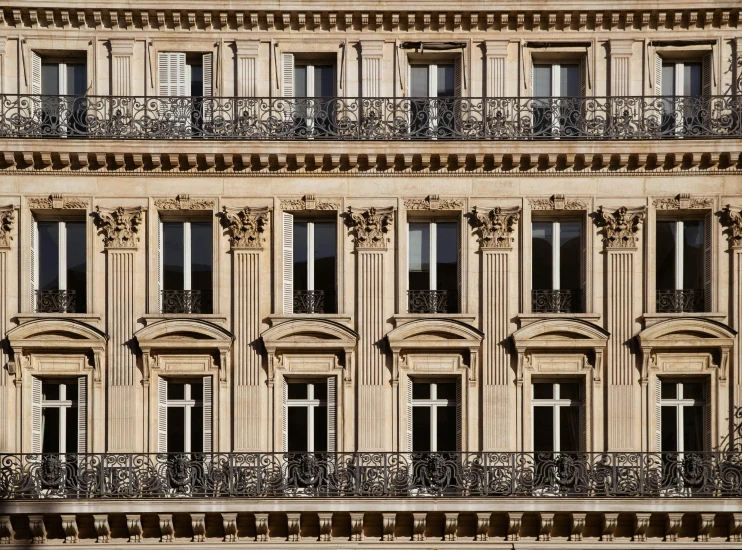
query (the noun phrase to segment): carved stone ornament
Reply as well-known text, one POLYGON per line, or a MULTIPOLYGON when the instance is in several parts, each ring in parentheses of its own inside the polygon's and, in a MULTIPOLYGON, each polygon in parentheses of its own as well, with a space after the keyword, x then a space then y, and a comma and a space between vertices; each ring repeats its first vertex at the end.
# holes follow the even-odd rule
POLYGON ((218 213, 221 225, 228 231, 230 244, 233 249, 257 248, 261 248, 264 240, 264 233, 268 226, 268 208, 255 208, 245 207, 235 212, 231 212, 224 206, 222 212, 218 213))
POLYGON ((519 220, 520 214, 518 208, 504 209, 497 207, 485 212, 479 212, 475 206, 472 212, 472 225, 478 229, 480 248, 505 248, 510 247, 513 241, 512 235, 519 220))
POLYGON ((437 195, 430 195, 424 199, 411 199, 405 200, 404 205, 407 210, 461 210, 464 206, 464 201, 460 199, 442 199, 437 195))
POLYGON ((300 199, 289 199, 281 200, 280 205, 281 210, 287 211, 296 210, 321 210, 325 211, 338 210, 340 209, 340 203, 336 201, 317 201, 315 195, 309 194, 300 199))
POLYGON ((354 232, 354 241, 356 248, 385 248, 389 240, 388 235, 392 226, 393 218, 393 208, 377 209, 373 207, 366 210, 356 211, 349 207, 347 217, 347 222, 354 232))
POLYGON ((60 193, 55 193, 47 197, 35 197, 27 199, 29 208, 37 210, 42 209, 88 209, 88 200, 80 197, 63 197, 60 193))
POLYGON ((15 212, 12 206, 11 206, 0 209, 0 248, 9 247, 12 239, 12 230, 15 223, 15 212))
POLYGON ((215 201, 211 199, 191 199, 188 194, 180 194, 175 198, 159 199, 155 199, 154 203, 158 210, 209 210, 214 208, 215 201))
POLYGON ((728 204, 721 210, 721 223, 726 229, 727 236, 730 247, 742 246, 742 213, 737 209, 728 204))
POLYGON ((706 198, 690 197, 690 195, 686 193, 682 193, 674 197, 664 197, 653 199, 653 206, 658 210, 670 210, 679 209, 683 210, 692 209, 708 209, 713 207, 714 202, 712 198, 706 198))
POLYGON ((568 199, 562 194, 556 194, 549 198, 536 198, 528 200, 531 210, 586 210, 588 204, 586 200, 574 198, 568 199))
POLYGON ((103 236, 104 243, 106 248, 135 248, 139 240, 138 232, 142 222, 142 211, 141 207, 133 208, 127 208, 119 207, 114 210, 105 212, 98 205, 95 210, 91 215, 99 231, 103 236))
POLYGON ((643 222, 645 215, 644 208, 633 209, 629 209, 622 207, 612 213, 605 211, 601 205, 595 215, 596 226, 602 228, 603 236, 603 242, 607 248, 630 248, 636 246, 636 239, 639 229, 639 225, 643 222))

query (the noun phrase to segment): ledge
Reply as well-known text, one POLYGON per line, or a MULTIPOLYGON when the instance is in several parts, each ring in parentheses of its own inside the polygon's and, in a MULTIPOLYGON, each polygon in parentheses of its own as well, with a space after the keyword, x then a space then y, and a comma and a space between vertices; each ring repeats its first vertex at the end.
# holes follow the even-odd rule
POLYGON ((100 324, 102 317, 100 314, 92 313, 17 313, 10 318, 16 319, 19 325, 21 325, 34 320, 45 319, 56 319, 75 320, 87 323, 96 326, 100 324))
POLYGON ((319 313, 315 314, 277 314, 268 316, 268 322, 272 328, 288 321, 297 320, 324 320, 333 321, 352 328, 353 317, 351 315, 343 314, 324 314, 319 313))
POLYGON ((547 319, 577 319, 597 324, 601 318, 600 314, 592 313, 529 313, 527 314, 520 314, 515 317, 518 323, 521 328, 531 324, 534 322, 547 319))
POLYGON ((397 314, 392 317, 392 322, 395 328, 403 325, 412 321, 423 319, 432 320, 440 319, 441 320, 450 319, 462 322, 475 327, 476 315, 460 313, 454 313, 450 314, 446 313, 424 314, 408 314, 397 314))
POLYGON ((728 313, 718 312, 683 312, 679 313, 644 313, 640 318, 643 323, 645 328, 652 326, 664 320, 677 319, 703 319, 712 320, 723 323, 728 316, 728 313))
POLYGON ((187 319, 188 320, 202 320, 222 326, 226 326, 227 322, 227 318, 225 315, 217 314, 147 314, 142 316, 139 318, 144 319, 146 326, 161 320, 187 319))

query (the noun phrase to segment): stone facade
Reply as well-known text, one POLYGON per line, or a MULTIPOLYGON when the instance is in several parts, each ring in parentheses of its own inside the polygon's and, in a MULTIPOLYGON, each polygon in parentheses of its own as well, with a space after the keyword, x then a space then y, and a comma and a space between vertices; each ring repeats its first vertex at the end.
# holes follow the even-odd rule
POLYGON ((249 546, 268 541, 347 548, 368 544, 400 549, 414 541, 456 547, 553 548, 604 541, 734 548, 742 541, 742 151, 742 24, 739 5, 698 0, 669 8, 638 1, 618 6, 595 0, 570 9, 529 0, 512 9, 465 0, 456 5, 365 2, 215 3, 86 3, 84 8, 50 6, 20 0, 0 8, 0 334, 0 542, 89 543, 223 541, 249 546), (437 438, 448 432, 456 448, 417 448, 416 404, 416 383, 455 388, 447 406, 456 411, 437 438), (288 387, 320 380, 327 395, 305 406, 327 407, 321 445, 294 455, 288 387), (563 432, 544 450, 536 383, 577 387, 573 448, 563 432), (691 381, 704 391, 686 405, 698 408, 699 448, 668 448, 663 403, 685 406, 663 389, 691 381), (172 451, 168 402, 204 411, 198 446, 172 451), (76 416, 74 441, 47 453, 51 404, 76 416), (671 290, 662 286, 669 226, 673 232, 699 229, 697 246, 678 244, 671 290), (168 396, 169 384, 198 385, 200 398, 168 396), (51 397, 45 382, 76 388, 77 400, 51 397), (330 234, 331 267, 324 270, 316 239, 330 234), (56 276, 45 276, 50 235, 56 235, 56 276), (427 72, 425 100, 413 101, 420 66, 427 72), (551 87, 548 100, 534 90, 544 69, 551 87), (576 249, 557 250, 569 230, 577 231, 576 249), (429 288, 414 288, 412 271, 428 274, 429 288), (309 254, 300 261, 299 231, 306 232, 309 254), (302 283, 296 269, 309 269, 311 283, 302 283), (177 227, 183 242, 169 240, 169 227, 177 227), (417 227, 434 245, 421 249, 417 227), (544 257, 543 234, 556 238, 544 257))

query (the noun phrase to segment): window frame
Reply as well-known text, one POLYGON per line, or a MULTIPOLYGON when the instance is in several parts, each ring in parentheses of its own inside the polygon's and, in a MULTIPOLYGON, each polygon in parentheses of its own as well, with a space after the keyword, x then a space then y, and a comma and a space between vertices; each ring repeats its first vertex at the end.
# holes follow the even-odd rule
MULTIPOLYGON (((188 454, 192 454, 192 417, 194 412, 199 409, 203 412, 200 413, 204 416, 205 408, 205 400, 203 378, 171 378, 167 377, 166 382, 169 390, 170 384, 184 384, 184 399, 174 399, 166 398, 165 406, 167 409, 174 408, 180 408, 184 409, 184 432, 183 453, 188 454), (198 400, 190 398, 190 396, 194 382, 202 384, 202 399, 198 400)), ((205 447, 205 441, 201 444, 205 447)), ((202 451, 196 453, 204 453, 203 449, 202 451)), ((173 452, 168 449, 168 453, 173 452)))
MULTIPOLYGON (((308 449, 302 452, 310 453, 321 452, 319 453, 332 452, 329 448, 330 447, 329 432, 327 444, 328 449, 325 451, 316 451, 314 448, 315 439, 314 416, 314 412, 316 408, 325 407, 328 418, 328 429, 329 427, 329 416, 331 411, 330 404, 330 384, 329 377, 320 377, 302 378, 284 377, 284 383, 288 393, 288 386, 292 384, 306 384, 307 388, 307 397, 302 399, 293 399, 286 397, 284 411, 284 416, 286 419, 286 436, 289 437, 290 426, 288 420, 288 407, 302 408, 306 410, 307 418, 307 443, 308 449), (318 382, 327 384, 327 397, 323 400, 314 398, 314 387, 318 382)), ((287 448, 283 452, 289 452, 287 448)))
MULTIPOLYGON (((71 450, 66 449, 67 440, 66 425, 66 418, 68 414, 74 414, 79 417, 79 398, 81 387, 78 380, 58 379, 48 378, 40 378, 42 387, 42 396, 40 404, 42 417, 41 438, 40 448, 42 453, 44 453, 43 444, 46 427, 43 420, 43 410, 54 408, 59 410, 59 424, 58 429, 59 451, 52 454, 66 455, 78 453, 78 448, 71 450), (43 389, 45 384, 54 384, 59 386, 60 395, 58 400, 46 400, 43 396, 43 389), (78 386, 78 396, 74 399, 66 399, 67 386, 73 383, 78 386)), ((78 424, 78 431, 82 428, 78 424)))
MULTIPOLYGON (((457 417, 461 412, 460 410, 461 406, 457 399, 437 399, 437 387, 439 383, 452 384, 456 387, 457 396, 459 392, 458 387, 461 382, 456 378, 436 378, 410 377, 408 382, 411 386, 411 395, 414 395, 414 384, 425 384, 430 386, 430 397, 426 399, 421 399, 411 398, 409 406, 410 412, 413 413, 415 407, 422 408, 428 408, 430 413, 430 428, 429 439, 431 448, 425 451, 414 451, 410 447, 409 452, 426 452, 433 453, 450 451, 438 451, 437 414, 439 408, 453 408, 456 420, 456 424, 461 424, 461 419, 457 417)), ((411 418, 409 421, 412 426, 412 441, 414 441, 414 425, 411 418)), ((458 448, 456 452, 461 451, 458 448)), ((452 428, 456 429, 456 425, 452 428)))
MULTIPOLYGON (((699 378, 688 378, 678 379, 673 377, 663 378, 658 376, 657 383, 659 386, 659 401, 658 406, 661 412, 664 407, 674 407, 676 411, 676 440, 678 449, 674 451, 657 450, 663 454, 674 454, 681 457, 686 453, 706 452, 707 438, 703 436, 702 441, 703 450, 699 451, 685 451, 685 447, 683 423, 686 408, 700 407, 701 409, 703 426, 701 427, 702 431, 706 429, 710 419, 706 418, 711 405, 704 400, 692 399, 681 397, 685 383, 696 383, 701 384, 703 395, 708 395, 707 385, 710 381, 699 378), (662 386, 666 383, 670 383, 675 384, 677 398, 662 398, 662 386)), ((660 425, 660 437, 663 435, 664 423, 660 425)))
MULTIPOLYGON (((561 451, 561 418, 559 412, 562 407, 576 407, 578 411, 578 422, 581 430, 587 425, 584 418, 586 405, 584 397, 586 393, 584 386, 585 380, 576 378, 566 378, 558 380, 532 377, 530 383, 531 448, 535 454, 536 429, 535 424, 535 407, 551 407, 553 411, 553 430, 552 453, 559 454, 566 451, 561 451), (578 386, 579 395, 583 396, 583 400, 564 399, 559 397, 561 384, 574 384, 578 386), (551 384, 553 389, 553 397, 548 399, 535 398, 535 384, 551 384)), ((587 434, 580 434, 578 441, 578 446, 582 446, 582 442, 586 439, 587 434)), ((585 449, 579 449, 575 452, 585 452, 585 449)))

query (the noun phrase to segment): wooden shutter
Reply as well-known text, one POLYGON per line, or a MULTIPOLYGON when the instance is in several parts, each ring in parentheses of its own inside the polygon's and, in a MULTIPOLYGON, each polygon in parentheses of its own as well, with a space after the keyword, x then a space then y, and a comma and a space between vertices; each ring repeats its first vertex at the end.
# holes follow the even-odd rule
POLYGON ((327 423, 328 429, 327 450, 329 453, 333 453, 337 452, 337 376, 330 376, 327 381, 327 423))
POLYGON ((282 96, 286 98, 292 98, 295 96, 294 87, 294 55, 290 53, 282 53, 282 96))
POLYGON ((202 55, 203 77, 203 97, 209 97, 213 96, 213 53, 206 53, 202 55))
MULTIPOLYGON (((467 256, 465 253, 466 247, 462 242, 467 232, 462 231, 462 222, 460 219, 457 225, 457 296, 455 297, 456 303, 455 302, 456 308, 453 312, 458 313, 464 313, 464 261, 467 256)), ((449 303, 449 307, 454 304, 449 303)), ((450 313, 452 310, 448 309, 450 313)))
POLYGON ((587 53, 581 57, 579 65, 580 91, 580 97, 584 98, 588 96, 588 69, 588 57, 587 53))
POLYGON ((708 452, 715 451, 712 447, 712 435, 714 422, 713 413, 711 389, 712 380, 709 376, 704 385, 704 396, 705 396, 703 416, 704 420, 704 444, 703 451, 708 452))
POLYGON ((406 429, 407 451, 412 453, 413 447, 413 405, 412 407, 413 399, 413 380, 409 377, 407 377, 407 424, 406 429))
MULTIPOLYGON (((31 452, 36 454, 42 452, 42 379, 33 375, 31 379, 32 383, 32 422, 31 445, 31 452)), ((20 357, 16 357, 15 360, 20 369, 20 357)))
MULTIPOLYGON (((588 312, 587 297, 588 260, 587 235, 590 225, 585 223, 584 219, 583 219, 580 226, 581 232, 581 243, 580 266, 580 285, 579 308, 577 311, 582 312, 588 312)), ((573 297, 573 306, 576 305, 573 297)))
POLYGON ((160 376, 158 379, 158 453, 167 453, 167 380, 160 376))
POLYGON ((77 402, 78 406, 77 410, 78 416, 78 447, 77 451, 79 454, 83 454, 87 453, 87 376, 82 376, 78 378, 78 393, 77 402))
POLYGON ((158 278, 158 312, 163 313, 163 292, 164 288, 163 281, 164 262, 163 253, 163 249, 164 229, 162 221, 158 219, 158 248, 157 252, 158 270, 157 274, 158 278))
POLYGON ((713 302, 712 282, 713 266, 713 232, 714 220, 712 211, 708 211, 704 217, 704 298, 705 306, 704 311, 710 312, 714 311, 713 302))
MULTIPOLYGON (((463 411, 463 389, 464 377, 462 376, 457 379, 456 386, 456 450, 460 452, 463 451, 463 419, 462 415, 463 411)), ((431 427, 432 429, 436 429, 435 427, 431 427)))
POLYGON ((188 95, 186 77, 187 72, 186 65, 186 56, 184 52, 158 52, 159 95, 168 97, 183 96, 188 95))
POLYGON ((36 220, 32 214, 31 217, 30 246, 30 312, 36 312, 36 307, 37 301, 36 296, 38 276, 38 229, 36 220))
POLYGON ((283 378, 282 389, 282 442, 281 451, 286 454, 288 447, 288 386, 287 382, 285 378, 283 378))
POLYGON ((662 57, 655 52, 654 55, 654 96, 662 96, 662 57))
POLYGON ((293 215, 283 211, 283 308, 284 314, 288 314, 293 313, 293 298, 294 294, 293 283, 293 215))
POLYGON ((213 417, 212 410, 213 396, 212 381, 213 379, 211 375, 203 377, 203 427, 204 431, 203 442, 203 449, 204 453, 213 453, 213 417))
POLYGON ((662 452, 662 419, 661 396, 662 380, 659 378, 655 378, 655 452, 662 452))
POLYGON ((30 93, 34 95, 40 95, 42 90, 41 81, 41 57, 35 52, 31 50, 31 74, 30 93))
POLYGON ((456 57, 454 67, 454 94, 456 98, 461 98, 464 94, 463 89, 464 91, 463 83, 464 79, 463 70, 463 53, 456 57))
POLYGON ((713 88, 713 81, 712 77, 713 65, 713 53, 706 53, 702 60, 702 87, 701 85, 702 94, 705 98, 709 98, 712 94, 713 88))
POLYGON ((587 413, 586 386, 587 382, 586 380, 582 380, 579 385, 579 396, 580 400, 579 411, 579 443, 578 452, 588 452, 587 445, 587 413))

